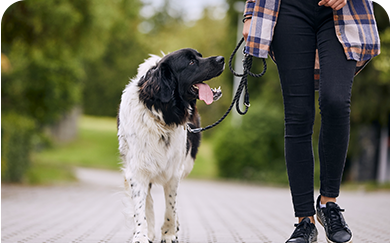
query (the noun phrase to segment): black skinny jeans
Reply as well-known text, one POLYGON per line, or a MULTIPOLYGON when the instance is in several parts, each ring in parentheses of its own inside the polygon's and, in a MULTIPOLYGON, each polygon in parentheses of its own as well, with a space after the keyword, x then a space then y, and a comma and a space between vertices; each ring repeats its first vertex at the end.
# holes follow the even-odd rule
POLYGON ((285 115, 285 158, 294 208, 296 218, 315 215, 313 182, 314 174, 314 162, 312 144, 312 138, 315 113, 314 67, 316 50, 318 48, 320 64, 319 104, 321 115, 321 128, 319 141, 320 173, 321 186, 320 191, 321 195, 329 197, 337 197, 344 168, 349 139, 351 90, 356 66, 356 61, 346 59, 342 46, 336 36, 333 19, 333 9, 326 7, 318 7, 318 0, 282 0, 278 19, 275 29, 272 45, 276 60, 282 89, 285 115))

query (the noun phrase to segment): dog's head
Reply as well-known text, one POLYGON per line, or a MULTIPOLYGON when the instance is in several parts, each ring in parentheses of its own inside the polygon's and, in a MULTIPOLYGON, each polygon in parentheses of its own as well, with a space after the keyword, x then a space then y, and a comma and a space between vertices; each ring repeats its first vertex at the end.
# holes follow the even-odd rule
POLYGON ((150 94, 163 103, 168 103, 178 95, 182 99, 189 102, 196 99, 203 99, 208 105, 221 96, 220 90, 212 89, 206 84, 203 82, 218 76, 223 72, 225 64, 223 56, 216 56, 205 58, 204 59, 200 53, 193 49, 188 48, 186 49, 181 49, 164 56, 154 67, 149 70, 141 81, 140 86, 144 85, 153 86, 154 91, 150 94))
POLYGON ((171 53, 165 56, 141 78, 138 84, 140 88, 140 98, 150 109, 153 105, 155 109, 165 110, 161 107, 168 109, 178 107, 182 110, 188 108, 188 104, 194 103, 198 99, 204 100, 208 105, 221 97, 222 93, 220 89, 212 89, 204 82, 218 76, 223 72, 225 64, 223 56, 215 56, 203 58, 201 54, 194 49, 186 48, 171 53))

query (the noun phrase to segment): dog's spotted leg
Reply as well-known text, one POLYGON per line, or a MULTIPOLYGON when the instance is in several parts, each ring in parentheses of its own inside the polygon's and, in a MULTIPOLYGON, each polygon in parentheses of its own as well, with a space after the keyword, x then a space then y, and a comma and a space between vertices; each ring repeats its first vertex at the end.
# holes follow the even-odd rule
POLYGON ((164 185, 164 191, 166 202, 166 207, 164 223, 162 227, 162 243, 176 243, 178 242, 177 233, 178 229, 177 218, 176 205, 177 191, 179 182, 179 178, 172 178, 168 183, 164 185))
POLYGON ((152 187, 152 184, 150 183, 148 188, 148 192, 146 200, 146 214, 148 229, 148 235, 149 241, 153 241, 155 237, 155 228, 154 230, 155 224, 155 218, 153 204, 153 200, 150 192, 152 187))
POLYGON ((149 243, 148 236, 148 227, 146 213, 146 200, 149 188, 148 184, 137 180, 133 178, 127 180, 129 193, 133 201, 134 209, 134 230, 133 243, 149 243))

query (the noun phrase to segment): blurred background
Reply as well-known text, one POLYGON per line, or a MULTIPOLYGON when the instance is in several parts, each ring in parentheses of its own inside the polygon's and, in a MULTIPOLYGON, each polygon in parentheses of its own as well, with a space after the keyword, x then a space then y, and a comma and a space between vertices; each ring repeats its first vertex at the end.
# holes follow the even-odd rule
MULTIPOLYGON (((228 59, 240 36, 244 1, 230 0, 204 0, 192 1, 170 0, 70 0, 55 1, 39 0, 28 0, 12 4, 4 13, 1 25, 1 182, 33 184, 55 184, 77 180, 74 173, 74 167, 90 167, 119 171, 120 165, 116 133, 116 116, 122 90, 131 78, 135 76, 138 65, 151 54, 168 53, 187 46, 196 49, 205 56, 221 55, 228 59)), ((288 183, 284 161, 283 140, 283 107, 277 71, 271 60, 267 60, 269 68, 265 76, 259 79, 249 78, 251 105, 248 114, 242 117, 232 113, 221 125, 204 133, 201 148, 190 177, 208 179, 229 179, 284 186, 288 183)), ((389 131, 390 103, 390 32, 389 17, 384 9, 374 4, 382 44, 381 55, 370 62, 366 68, 355 78, 352 97, 351 136, 349 151, 344 176, 344 185, 366 185, 390 189, 390 164, 389 131)), ((226 69, 221 76, 209 82, 210 87, 222 86, 224 96, 209 107, 198 101, 203 126, 211 124, 222 116, 230 104, 233 91, 233 75, 226 69)), ((320 115, 317 111, 313 143, 317 159, 317 150, 320 115)), ((254 60, 252 72, 261 72, 261 60, 254 60)), ((316 166, 316 177, 318 182, 320 166, 316 166)))

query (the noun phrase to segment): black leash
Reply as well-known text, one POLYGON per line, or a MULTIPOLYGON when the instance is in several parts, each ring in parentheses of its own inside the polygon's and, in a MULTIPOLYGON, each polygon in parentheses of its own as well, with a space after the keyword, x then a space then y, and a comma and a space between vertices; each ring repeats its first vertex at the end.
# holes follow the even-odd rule
POLYGON ((227 116, 230 112, 234 105, 236 105, 236 110, 240 115, 244 115, 247 113, 250 106, 249 98, 248 85, 248 81, 247 79, 248 75, 257 78, 261 77, 265 74, 267 67, 266 60, 262 58, 264 68, 260 74, 253 74, 250 70, 252 66, 252 56, 244 53, 243 66, 243 73, 241 74, 237 73, 232 67, 232 62, 235 55, 237 51, 244 41, 243 37, 239 42, 234 50, 231 55, 229 61, 229 68, 231 72, 232 72, 234 76, 241 77, 241 80, 236 92, 236 93, 230 106, 223 116, 217 121, 213 124, 207 126, 203 128, 196 128, 192 129, 187 123, 187 130, 192 133, 199 133, 214 127, 223 121, 227 116), (244 100, 245 110, 241 111, 239 107, 239 100, 244 88, 245 88, 245 93, 244 100))

